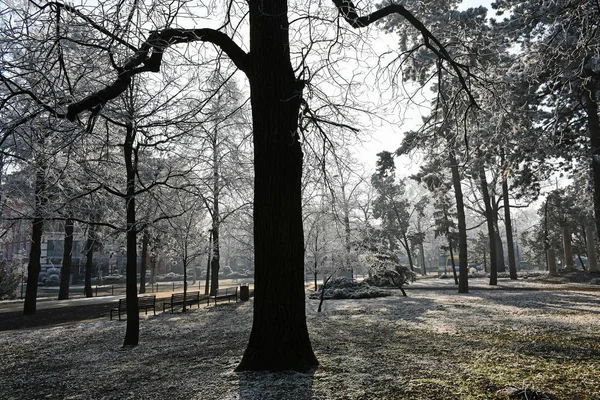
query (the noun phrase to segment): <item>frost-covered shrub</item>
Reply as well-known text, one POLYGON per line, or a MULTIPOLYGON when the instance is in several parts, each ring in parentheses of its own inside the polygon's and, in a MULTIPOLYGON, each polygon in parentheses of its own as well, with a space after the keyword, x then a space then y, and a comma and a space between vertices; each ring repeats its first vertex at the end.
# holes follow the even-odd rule
MULTIPOLYGON (((391 294, 384 290, 371 286, 365 282, 355 282, 348 278, 342 277, 330 279, 325 286, 324 299, 356 299, 382 297, 388 296, 391 294)), ((314 299, 321 299, 321 290, 309 294, 309 298, 314 299)))
POLYGON ((0 300, 7 299, 13 299, 17 297, 17 291, 20 280, 20 276, 17 271, 14 264, 4 261, 0 263, 0 300))
POLYGON ((391 286, 400 288, 405 285, 415 281, 416 277, 416 274, 408 268, 403 266, 396 266, 395 270, 386 270, 380 271, 365 280, 369 285, 381 287, 389 287, 391 286))

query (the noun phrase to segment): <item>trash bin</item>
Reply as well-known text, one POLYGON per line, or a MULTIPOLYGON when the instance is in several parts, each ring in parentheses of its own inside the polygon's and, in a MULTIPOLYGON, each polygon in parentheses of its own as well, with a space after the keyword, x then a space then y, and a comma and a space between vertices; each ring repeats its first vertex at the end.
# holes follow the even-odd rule
POLYGON ((243 301, 248 301, 249 299, 249 286, 246 284, 242 284, 240 287, 240 300, 243 301))

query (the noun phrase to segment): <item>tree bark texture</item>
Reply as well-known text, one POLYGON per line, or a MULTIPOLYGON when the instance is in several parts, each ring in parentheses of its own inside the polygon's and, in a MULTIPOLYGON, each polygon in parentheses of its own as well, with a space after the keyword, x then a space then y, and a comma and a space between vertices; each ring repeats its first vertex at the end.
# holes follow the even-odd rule
POLYGON ((479 167, 479 175, 486 216, 490 248, 490 285, 497 285, 497 275, 498 271, 497 264, 498 261, 496 253, 496 233, 494 225, 494 219, 492 207, 486 179, 484 167, 482 163, 479 167))
POLYGON ((66 219, 64 229, 65 233, 63 251, 63 257, 61 271, 60 284, 58 296, 58 300, 64 300, 69 298, 69 290, 72 264, 73 238, 74 223, 71 218, 66 219))
POLYGON ((563 238, 564 260, 564 267, 567 268, 574 269, 574 260, 572 248, 571 232, 570 227, 567 223, 562 227, 563 233, 563 238))
POLYGON ((304 269, 304 240, 302 220, 301 191, 302 160, 303 156, 297 131, 303 84, 296 80, 290 61, 288 31, 287 2, 280 0, 249 1, 250 13, 250 69, 248 74, 250 85, 254 135, 255 175, 254 206, 255 276, 254 318, 249 343, 237 370, 291 370, 306 371, 318 364, 309 339, 305 314, 304 269))
POLYGON ((214 221, 212 231, 212 254, 210 262, 211 275, 210 296, 215 295, 219 287, 219 281, 220 259, 219 236, 219 226, 218 221, 214 221))
POLYGON ((457 217, 459 236, 459 284, 458 293, 468 293, 468 259, 467 238, 466 221, 460 173, 458 168, 458 164, 454 150, 450 148, 449 153, 449 158, 455 196, 457 212, 457 217))
POLYGON ((45 195, 46 186, 45 175, 45 164, 37 165, 35 185, 35 209, 34 213, 35 217, 32 224, 31 246, 28 265, 28 279, 26 288, 26 292, 24 304, 24 315, 36 314, 36 303, 39 275, 41 271, 41 246, 44 227, 43 210, 47 202, 47 198, 45 195))
POLYGON ((547 250, 547 263, 548 271, 550 276, 555 276, 557 275, 556 264, 556 258, 554 249, 551 248, 547 250))
POLYGON ((596 244, 594 232, 594 227, 591 225, 585 225, 585 232, 587 240, 586 242, 588 259, 588 272, 596 272, 599 270, 598 267, 596 253, 596 244))
POLYGON ((594 187, 594 207, 595 215, 596 235, 600 234, 600 121, 598 115, 598 96, 597 98, 598 85, 597 78, 592 75, 587 81, 584 87, 584 99, 588 120, 587 122, 590 139, 592 158, 591 162, 594 187))
POLYGON ((126 205, 126 222, 127 226, 126 239, 126 246, 127 250, 126 261, 126 291, 127 313, 127 324, 123 347, 130 346, 136 346, 139 341, 139 319, 137 289, 137 241, 135 203, 135 189, 136 163, 134 148, 135 131, 132 124, 128 123, 126 129, 126 138, 124 144, 124 151, 127 179, 126 195, 125 199, 126 205))
POLYGON ((503 198, 504 208, 505 224, 507 239, 507 245, 509 266, 510 280, 517 280, 517 270, 514 246, 514 242, 510 209, 509 195, 507 178, 505 178, 502 183, 503 198))

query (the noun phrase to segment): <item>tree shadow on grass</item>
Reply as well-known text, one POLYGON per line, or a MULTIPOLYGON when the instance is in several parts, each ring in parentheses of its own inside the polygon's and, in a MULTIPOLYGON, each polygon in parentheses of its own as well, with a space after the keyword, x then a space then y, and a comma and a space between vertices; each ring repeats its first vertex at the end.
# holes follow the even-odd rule
POLYGON ((311 399, 313 394, 313 381, 316 368, 306 373, 294 372, 289 371, 283 372, 268 372, 264 371, 252 372, 243 372, 237 373, 239 380, 239 400, 296 400, 311 399))

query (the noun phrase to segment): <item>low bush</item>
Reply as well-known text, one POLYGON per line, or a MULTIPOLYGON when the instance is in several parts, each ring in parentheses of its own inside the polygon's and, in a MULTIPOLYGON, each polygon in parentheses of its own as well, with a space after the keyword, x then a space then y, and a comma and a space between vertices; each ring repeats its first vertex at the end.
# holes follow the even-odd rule
POLYGON ((17 297, 17 291, 19 283, 21 278, 19 273, 17 273, 15 266, 9 262, 4 261, 0 263, 0 300, 9 299, 13 299, 17 297))
MULTIPOLYGON (((356 282, 348 278, 342 277, 337 277, 329 280, 326 285, 323 297, 325 299, 355 299, 372 298, 389 296, 390 292, 371 286, 365 282, 356 282)), ((314 299, 321 299, 321 290, 318 291, 309 294, 309 298, 314 299)))

